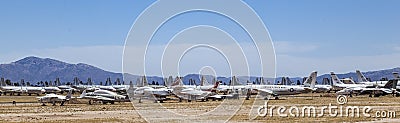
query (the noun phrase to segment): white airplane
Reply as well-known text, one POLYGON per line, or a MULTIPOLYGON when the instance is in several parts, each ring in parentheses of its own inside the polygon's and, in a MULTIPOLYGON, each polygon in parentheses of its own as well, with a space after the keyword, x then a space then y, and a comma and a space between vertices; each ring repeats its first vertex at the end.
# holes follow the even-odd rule
POLYGON ((90 82, 88 82, 88 85, 73 85, 72 88, 74 88, 82 92, 85 90, 88 91, 93 92, 91 91, 100 90, 105 90, 112 91, 114 92, 118 90, 116 89, 112 86, 111 85, 107 86, 101 85, 94 85, 90 82))
POLYGON ((112 85, 113 88, 116 89, 117 92, 126 92, 129 87, 129 85, 112 85))
POLYGON ((12 86, 1 86, 0 88, 5 96, 7 93, 10 93, 10 95, 14 95, 15 93, 19 95, 23 92, 22 89, 22 87, 12 86))
MULTIPOLYGON (((332 86, 330 85, 316 85, 314 86, 315 90, 314 92, 320 93, 324 93, 329 92, 332 88, 332 86)), ((316 81, 317 75, 317 71, 313 71, 310 76, 306 79, 306 82, 305 80, 303 84, 305 87, 309 87, 313 88, 311 86, 313 81, 316 81)))
POLYGON ((42 94, 46 92, 44 88, 40 87, 22 87, 22 92, 28 94, 30 97, 31 95, 32 94, 36 94, 38 97, 41 93, 42 94))
POLYGON ((144 97, 146 97, 154 99, 155 102, 160 101, 160 103, 163 103, 163 101, 167 100, 167 96, 170 96, 172 92, 172 89, 164 88, 158 88, 156 89, 152 87, 146 86, 145 87, 141 87, 137 88, 133 91, 133 95, 129 95, 131 96, 131 98, 139 97, 139 102, 141 102, 141 99, 144 97))
POLYGON ((43 93, 60 93, 62 90, 57 87, 44 87, 42 88, 46 91, 43 93))
POLYGON ((200 82, 200 86, 195 86, 196 89, 199 89, 203 91, 215 91, 217 90, 220 83, 215 80, 212 82, 215 83, 215 84, 211 84, 207 82, 206 78, 202 75, 201 78, 200 82), (217 86, 216 84, 217 82, 218 84, 217 86))
POLYGON ((76 89, 69 85, 61 85, 59 78, 56 79, 56 84, 57 88, 58 88, 62 91, 59 93, 64 94, 62 93, 72 91, 72 93, 79 91, 80 90, 76 89))
POLYGON ((52 103, 54 107, 56 103, 61 103, 60 106, 63 106, 65 102, 72 98, 72 91, 69 91, 67 95, 66 96, 54 94, 46 94, 46 95, 41 97, 37 97, 39 102, 42 103, 42 106, 45 106, 45 103, 52 103))
MULTIPOLYGON (((193 100, 199 100, 204 101, 209 99, 207 98, 214 98, 223 97, 221 96, 215 96, 215 94, 213 95, 214 94, 210 91, 203 91, 198 88, 188 87, 189 86, 184 86, 182 80, 178 77, 177 77, 175 82, 171 84, 171 86, 173 90, 172 93, 178 97, 180 102, 182 101, 182 99, 188 100, 188 102, 191 102, 193 100), (210 97, 213 96, 215 97, 210 97)), ((213 88, 209 89, 212 90, 216 90, 219 84, 219 82, 216 82, 213 88)))
POLYGON ((94 85, 91 80, 91 78, 88 78, 88 84, 89 88, 96 90, 106 90, 114 92, 118 91, 112 86, 113 85, 110 78, 107 78, 106 85, 94 85))
POLYGON ((307 81, 310 81, 310 87, 297 86, 285 85, 247 85, 247 88, 253 90, 257 90, 260 95, 265 96, 270 95, 275 97, 275 99, 279 99, 279 97, 277 96, 284 95, 295 95, 303 93, 307 93, 310 92, 315 91, 315 89, 316 77, 313 77, 314 71, 307 79, 307 81))
POLYGON ((355 91, 360 91, 364 88, 370 87, 374 87, 372 85, 362 84, 346 84, 342 82, 342 81, 338 79, 337 75, 333 72, 331 72, 331 75, 333 88, 335 88, 335 90, 343 90, 343 89, 355 91))
POLYGON ((238 82, 238 78, 236 76, 232 76, 231 79, 231 83, 228 84, 230 85, 219 85, 217 88, 218 91, 221 92, 228 93, 235 92, 233 93, 238 93, 242 91, 247 89, 248 88, 247 85, 243 85, 238 82))
MULTIPOLYGON (((391 88, 385 87, 387 88, 381 88, 373 86, 375 85, 369 84, 345 84, 340 80, 338 79, 337 75, 333 72, 331 72, 332 82, 333 80, 333 86, 342 90, 336 92, 336 94, 341 95, 348 95, 352 96, 352 94, 357 94, 355 95, 364 94, 370 94, 370 98, 373 95, 377 96, 376 97, 381 95, 392 94, 393 92, 391 88)), ((388 83, 384 86, 389 86, 388 83)))
POLYGON ((357 77, 358 79, 358 83, 363 84, 369 85, 373 86, 384 87, 388 81, 378 81, 372 82, 367 79, 366 78, 359 70, 356 70, 357 77))
POLYGON ((114 104, 114 102, 119 101, 120 101, 124 100, 126 96, 117 94, 117 93, 111 91, 105 90, 96 90, 93 92, 86 92, 86 90, 84 90, 80 96, 79 99, 89 99, 89 104, 92 104, 92 101, 99 101, 105 104, 109 103, 114 104))
POLYGON ((36 87, 20 86, 8 86, 2 81, 0 85, 0 89, 4 94, 5 96, 8 93, 10 93, 10 95, 14 95, 16 93, 18 95, 24 94, 28 94, 30 96, 32 94, 34 94, 38 95, 43 93, 46 91, 41 87, 36 87))
POLYGON ((396 94, 396 96, 400 94, 400 93, 396 91, 396 87, 397 83, 398 80, 390 80, 385 84, 386 85, 382 87, 366 88, 361 88, 358 90, 354 90, 351 88, 346 88, 335 93, 338 95, 348 95, 352 96, 353 93, 356 92, 355 94, 360 95, 369 94, 369 97, 373 97, 371 96, 377 97, 392 94, 396 94))
POLYGON ((56 86, 61 90, 61 93, 68 92, 71 90, 73 93, 79 91, 79 90, 72 87, 68 85, 58 85, 60 86, 56 86))

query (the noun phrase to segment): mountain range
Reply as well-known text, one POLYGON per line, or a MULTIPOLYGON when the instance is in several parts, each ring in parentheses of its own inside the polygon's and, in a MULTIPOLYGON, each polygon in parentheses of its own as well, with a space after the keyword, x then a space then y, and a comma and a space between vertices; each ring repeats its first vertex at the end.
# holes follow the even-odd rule
MULTIPOLYGON (((40 58, 31 56, 22 59, 8 64, 0 64, 0 77, 11 80, 13 82, 19 82, 22 78, 26 82, 36 83, 42 81, 55 81, 56 78, 59 78, 62 83, 72 82, 74 80, 75 76, 85 83, 89 77, 95 84, 99 84, 101 82, 105 82, 107 78, 111 78, 113 82, 118 78, 122 79, 123 77, 122 73, 117 73, 106 71, 88 64, 81 63, 75 64, 71 64, 57 60, 52 59, 48 58, 40 58)), ((378 80, 382 78, 393 78, 392 72, 400 72, 400 68, 398 67, 396 68, 376 71, 364 72, 364 75, 372 80, 378 80)), ((188 85, 191 78, 196 84, 200 84, 200 75, 196 74, 188 74, 183 77, 183 82, 188 85)), ((148 76, 147 79, 149 83, 155 82, 156 83, 163 84, 164 78, 156 76, 148 76)), ((125 78, 124 82, 132 81, 135 83, 140 77, 139 75, 124 74, 125 78)), ((249 77, 249 82, 254 82, 258 77, 253 76, 247 77, 242 76, 238 78, 240 83, 246 83, 249 77)), ((349 78, 351 77, 355 79, 357 78, 355 72, 350 72, 352 73, 336 74, 341 78, 349 78)), ((221 81, 227 85, 232 77, 217 77, 217 80, 221 81)), ((322 82, 322 78, 330 78, 330 74, 324 74, 317 77, 318 82, 322 82)), ((302 77, 296 77, 294 78, 289 78, 294 82, 298 81, 296 80, 302 81, 302 77)), ((213 78, 212 76, 204 76, 208 82, 211 82, 213 78)), ((271 78, 265 78, 265 81, 269 81, 270 84, 275 79, 271 78)), ((278 77, 275 82, 281 80, 282 77, 278 77)))

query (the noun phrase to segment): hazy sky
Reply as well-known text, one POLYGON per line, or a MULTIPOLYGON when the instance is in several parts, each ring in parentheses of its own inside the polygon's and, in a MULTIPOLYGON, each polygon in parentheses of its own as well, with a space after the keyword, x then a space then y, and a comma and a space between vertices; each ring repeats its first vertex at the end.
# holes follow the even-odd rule
MULTIPOLYGON (((257 12, 268 29, 274 44, 277 55, 277 76, 307 76, 313 69, 325 74, 333 70, 338 73, 345 72, 352 72, 358 69, 365 71, 391 68, 400 66, 400 1, 396 0, 311 0, 245 0, 245 2, 257 12)), ((49 57, 72 63, 87 63, 114 72, 121 72, 122 52, 125 39, 133 23, 140 13, 154 1, 145 0, 121 0, 117 1, 107 0, 40 0, 36 1, 16 0, 0 0, 0 7, 0 63, 9 63, 27 56, 49 57)), ((159 35, 157 39, 171 38, 174 32, 178 32, 186 26, 196 24, 210 24, 221 25, 220 29, 234 30, 232 33, 240 39, 247 40, 240 36, 241 32, 235 30, 231 24, 219 21, 212 21, 222 17, 205 13, 190 13, 177 18, 175 23, 171 22, 159 35)), ((162 41, 154 40, 154 45, 162 45, 162 41)), ((183 68, 187 72, 191 72, 190 68, 183 68)), ((156 75, 160 73, 152 73, 156 75)))

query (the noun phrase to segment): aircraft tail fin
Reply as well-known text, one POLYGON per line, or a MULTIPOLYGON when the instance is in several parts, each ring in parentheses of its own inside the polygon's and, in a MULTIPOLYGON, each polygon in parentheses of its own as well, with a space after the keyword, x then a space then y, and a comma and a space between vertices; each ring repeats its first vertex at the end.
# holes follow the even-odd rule
POLYGON ((219 82, 215 82, 215 83, 213 87, 214 89, 218 88, 218 87, 220 83, 219 82))
POLYGON ((84 90, 80 96, 80 98, 84 97, 86 94, 86 90, 84 90))
POLYGON ((4 78, 1 78, 0 83, 0 88, 2 86, 6 86, 6 84, 4 78))
POLYGON ((313 71, 310 75, 306 80, 304 83, 304 85, 309 86, 312 88, 314 88, 315 87, 317 75, 317 71, 313 71))
POLYGON ((332 85, 341 84, 343 84, 343 81, 342 83, 334 72, 331 72, 332 81, 332 85))
POLYGON ((180 77, 177 76, 175 80, 176 81, 172 83, 171 86, 171 87, 174 86, 182 86, 183 84, 182 79, 181 81, 180 77))
POLYGON ((56 78, 56 86, 60 86, 61 84, 60 79, 58 78, 56 78))
POLYGON ((393 72, 394 78, 396 79, 400 79, 399 73, 397 72, 393 72))
POLYGON ((399 80, 400 79, 395 79, 392 86, 392 89, 396 90, 397 88, 397 84, 399 80))
POLYGON ((133 89, 134 86, 132 81, 130 81, 129 86, 130 87, 132 87, 133 89))
POLYGON ((210 85, 207 81, 205 77, 202 75, 201 77, 201 81, 200 85, 202 86, 206 86, 210 85))
POLYGON ((394 80, 389 80, 384 86, 384 88, 392 89, 396 89, 397 87, 398 79, 392 79, 394 80))
POLYGON ((147 77, 145 76, 142 77, 142 83, 143 81, 142 85, 144 86, 148 86, 148 84, 147 77))
POLYGON ((356 70, 356 73, 358 78, 358 82, 369 82, 363 74, 358 70, 356 70))
POLYGON ((66 99, 71 99, 72 97, 72 90, 73 89, 69 90, 68 94, 66 95, 66 99))
POLYGON ((230 85, 233 86, 238 85, 242 85, 237 81, 239 81, 237 77, 235 76, 234 75, 231 79, 231 81, 230 85))

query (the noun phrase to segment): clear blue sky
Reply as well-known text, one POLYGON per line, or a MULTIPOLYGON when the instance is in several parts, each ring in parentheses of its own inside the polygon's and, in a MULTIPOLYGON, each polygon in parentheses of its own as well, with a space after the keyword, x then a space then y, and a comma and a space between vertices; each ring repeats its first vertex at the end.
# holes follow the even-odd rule
MULTIPOLYGON (((314 69, 324 73, 331 71, 344 72, 353 71, 357 68, 365 71, 391 68, 400 66, 400 9, 400 0, 294 0, 245 0, 260 16, 266 25, 276 46, 277 53, 278 75, 305 76, 314 69)), ((36 1, 18 0, 0 0, 0 7, 0 63, 8 63, 30 55, 54 58, 72 63, 84 62, 108 70, 116 72, 121 72, 121 47, 132 24, 138 15, 154 1, 132 0, 121 0, 117 1, 107 0, 40 0, 36 1)), ((179 25, 170 25, 169 29, 177 31, 187 25, 199 23, 224 25, 227 29, 230 25, 216 22, 204 22, 197 19, 207 15, 198 14, 194 17, 184 16, 180 19, 193 21, 179 25)), ((169 31, 161 34, 168 37, 169 31)), ((206 17, 213 18, 211 15, 206 17)))

